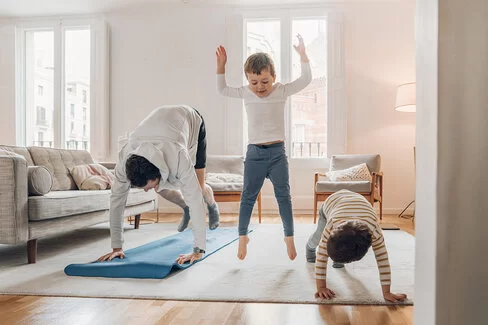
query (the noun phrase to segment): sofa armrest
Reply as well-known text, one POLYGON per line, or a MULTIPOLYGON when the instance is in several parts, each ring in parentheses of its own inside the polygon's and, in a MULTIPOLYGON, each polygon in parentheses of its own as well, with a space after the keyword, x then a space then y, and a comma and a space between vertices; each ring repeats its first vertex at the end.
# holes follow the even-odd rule
POLYGON ((0 244, 14 244, 23 243, 28 241, 28 187, 27 164, 26 160, 21 157, 17 157, 0 155, 0 200, 1 204, 0 209, 0 244))
POLYGON ((99 164, 110 170, 114 170, 116 165, 116 162, 98 162, 98 164, 99 164))

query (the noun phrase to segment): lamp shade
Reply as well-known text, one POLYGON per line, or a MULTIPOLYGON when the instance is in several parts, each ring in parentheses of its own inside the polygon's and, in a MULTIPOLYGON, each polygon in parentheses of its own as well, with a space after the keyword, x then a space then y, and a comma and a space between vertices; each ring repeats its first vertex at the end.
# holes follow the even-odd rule
POLYGON ((416 112, 416 83, 408 83, 398 86, 397 91, 395 108, 397 111, 408 112, 416 112))

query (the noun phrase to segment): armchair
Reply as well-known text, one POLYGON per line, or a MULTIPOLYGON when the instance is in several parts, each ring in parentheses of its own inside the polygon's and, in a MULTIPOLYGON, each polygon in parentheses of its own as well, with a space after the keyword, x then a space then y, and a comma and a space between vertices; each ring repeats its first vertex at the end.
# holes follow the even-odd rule
POLYGON ((317 215, 317 203, 326 200, 330 195, 339 190, 346 189, 363 195, 374 206, 374 202, 379 202, 380 208, 380 221, 382 218, 383 189, 383 174, 381 171, 381 156, 378 154, 372 154, 368 155, 336 155, 331 157, 329 171, 342 170, 365 162, 372 176, 372 181, 332 181, 327 179, 323 179, 326 175, 322 173, 316 172, 314 176, 314 223, 316 223, 317 215))

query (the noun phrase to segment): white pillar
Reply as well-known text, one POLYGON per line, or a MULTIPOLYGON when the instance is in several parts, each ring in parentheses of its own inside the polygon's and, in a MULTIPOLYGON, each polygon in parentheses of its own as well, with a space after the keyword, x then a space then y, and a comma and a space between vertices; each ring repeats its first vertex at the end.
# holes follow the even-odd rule
POLYGON ((416 294, 414 316, 415 324, 470 325, 485 324, 488 304, 488 260, 486 239, 488 235, 488 133, 488 18, 488 0, 417 0, 417 176, 416 271, 415 288, 416 294))

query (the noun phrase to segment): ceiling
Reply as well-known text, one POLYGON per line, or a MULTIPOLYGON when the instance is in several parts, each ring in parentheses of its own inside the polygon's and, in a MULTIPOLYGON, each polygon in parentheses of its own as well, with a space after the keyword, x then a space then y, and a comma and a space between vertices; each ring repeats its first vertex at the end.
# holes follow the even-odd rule
POLYGON ((140 6, 144 4, 184 4, 192 6, 213 5, 242 6, 254 6, 304 4, 317 4, 354 2, 358 3, 375 2, 393 2, 401 0, 0 0, 0 17, 24 17, 39 16, 85 14, 94 13, 104 13, 109 12, 127 7, 133 7, 140 6))

